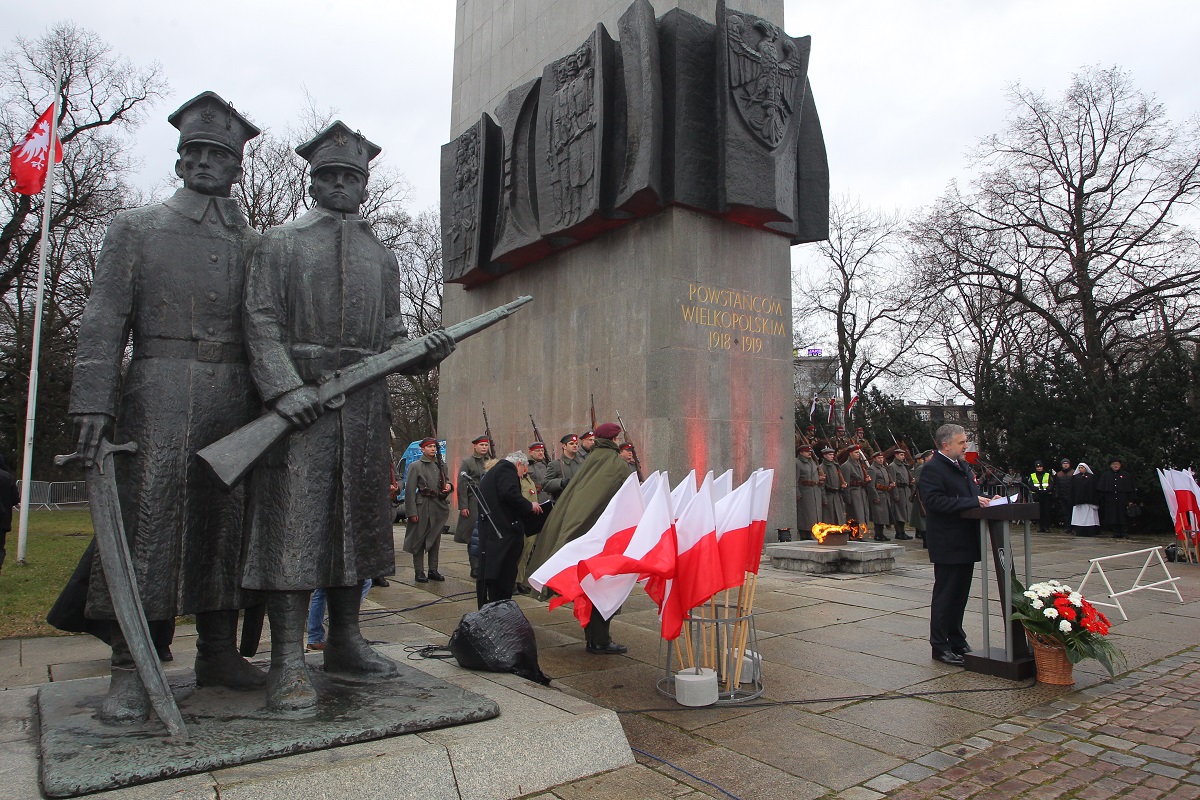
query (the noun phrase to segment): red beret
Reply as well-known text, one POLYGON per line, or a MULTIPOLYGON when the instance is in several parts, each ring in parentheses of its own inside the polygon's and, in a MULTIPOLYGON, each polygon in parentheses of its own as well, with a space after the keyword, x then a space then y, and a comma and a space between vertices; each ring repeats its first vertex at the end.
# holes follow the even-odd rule
POLYGON ((597 426, 594 433, 596 437, 613 440, 621 433, 621 428, 617 423, 607 422, 597 426))

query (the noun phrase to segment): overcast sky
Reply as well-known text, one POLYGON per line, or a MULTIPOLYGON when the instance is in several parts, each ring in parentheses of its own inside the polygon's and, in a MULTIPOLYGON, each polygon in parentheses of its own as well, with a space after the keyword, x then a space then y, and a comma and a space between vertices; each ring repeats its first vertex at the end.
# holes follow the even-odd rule
MULTIPOLYGON (((1015 81, 1058 94, 1079 66, 1117 64, 1131 71, 1138 86, 1156 94, 1175 120, 1200 113, 1195 48, 1200 26, 1200 6, 1180 0, 1146 0, 1137 4, 1090 0, 946 0, 786 0, 787 33, 813 36, 810 75, 828 146, 834 193, 848 192, 873 205, 911 209, 930 203, 964 167, 964 152, 981 137, 999 129, 1006 113, 1005 87, 1015 81)), ((308 0, 210 0, 204 4, 125 0, 60 0, 38 3, 12 1, 0 4, 0 31, 6 48, 14 35, 37 36, 56 21, 68 19, 93 30, 136 63, 161 62, 172 90, 138 134, 142 183, 149 189, 172 170, 176 134, 164 119, 179 103, 208 88, 220 93, 262 127, 283 129, 297 120, 308 93, 319 108, 335 107, 346 122, 383 147, 387 161, 405 173, 412 185, 414 211, 438 204, 438 149, 448 138, 455 0, 312 2, 308 0)))

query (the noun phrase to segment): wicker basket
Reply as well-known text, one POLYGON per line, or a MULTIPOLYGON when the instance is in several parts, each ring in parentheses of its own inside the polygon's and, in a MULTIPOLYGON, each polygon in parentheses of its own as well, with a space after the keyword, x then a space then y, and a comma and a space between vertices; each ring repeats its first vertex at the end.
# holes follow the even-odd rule
POLYGON ((1063 644, 1053 639, 1048 639, 1026 629, 1026 635, 1034 656, 1038 682, 1054 685, 1067 686, 1074 684, 1073 665, 1068 658, 1063 644))

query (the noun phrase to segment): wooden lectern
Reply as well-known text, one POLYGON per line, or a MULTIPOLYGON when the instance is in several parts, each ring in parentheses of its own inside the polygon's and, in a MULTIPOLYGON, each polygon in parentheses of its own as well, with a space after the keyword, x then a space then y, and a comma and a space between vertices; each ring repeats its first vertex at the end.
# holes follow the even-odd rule
POLYGON ((980 520, 981 558, 981 584, 983 627, 983 647, 964 655, 965 668, 970 671, 1013 680, 1023 680, 1035 675, 1035 665, 1021 626, 1010 619, 1012 611, 1012 578, 1014 569, 1011 542, 1011 526, 1014 521, 1024 522, 1024 583, 1027 587, 1031 581, 1030 549, 1031 545, 1031 521, 1039 518, 1039 505, 1035 503, 1010 503, 1006 505, 983 507, 962 512, 961 517, 980 520), (990 547, 1001 605, 1004 635, 1004 648, 992 648, 991 643, 989 617, 988 560, 986 554, 990 547))

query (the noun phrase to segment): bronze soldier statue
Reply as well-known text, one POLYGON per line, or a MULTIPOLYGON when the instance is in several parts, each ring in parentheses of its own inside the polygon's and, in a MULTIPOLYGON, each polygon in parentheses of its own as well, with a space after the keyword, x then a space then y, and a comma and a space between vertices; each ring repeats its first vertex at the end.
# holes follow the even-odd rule
MULTIPOLYGON (((184 185, 164 202, 121 213, 109 228, 98 260, 93 289, 81 322, 69 412, 79 428, 78 448, 88 466, 94 463, 101 439, 112 427, 111 439, 137 443, 136 455, 118 460, 118 487, 124 527, 146 616, 152 623, 173 620, 176 615, 195 614, 198 634, 195 669, 198 685, 248 690, 263 686, 264 675, 238 655, 235 644, 238 610, 252 602, 239 586, 245 494, 240 488, 227 493, 191 455, 254 418, 260 408, 244 351, 241 303, 246 259, 259 238, 229 195, 240 177, 244 144, 261 132, 216 93, 205 92, 180 106, 167 120, 180 132, 175 170, 184 185), (132 341, 132 357, 122 375, 125 352, 132 341)), ((98 714, 109 721, 138 721, 148 716, 148 698, 119 627, 112 623, 112 681, 98 714)), ((116 619, 99 558, 95 560, 87 592, 85 615, 94 620, 116 619)))
MULTIPOLYGON (((250 261, 245 294, 246 336, 253 379, 268 406, 298 429, 270 450, 251 476, 250 522, 243 586, 266 592, 272 644, 266 703, 271 710, 302 711, 314 708, 317 700, 303 657, 303 635, 311 590, 323 586, 327 591, 330 626, 323 657, 326 672, 362 677, 395 676, 396 664, 375 652, 360 634, 358 620, 360 588, 364 579, 395 573, 390 500, 390 414, 386 382, 381 379, 345 397, 341 405, 322 406, 316 385, 323 377, 379 352, 408 337, 400 313, 399 271, 396 256, 380 242, 359 212, 366 195, 370 162, 381 149, 337 120, 295 151, 309 163, 315 207, 296 220, 268 231, 250 261)), ((410 373, 430 369, 453 350, 453 340, 442 330, 431 335, 428 353, 405 369, 410 373)))

